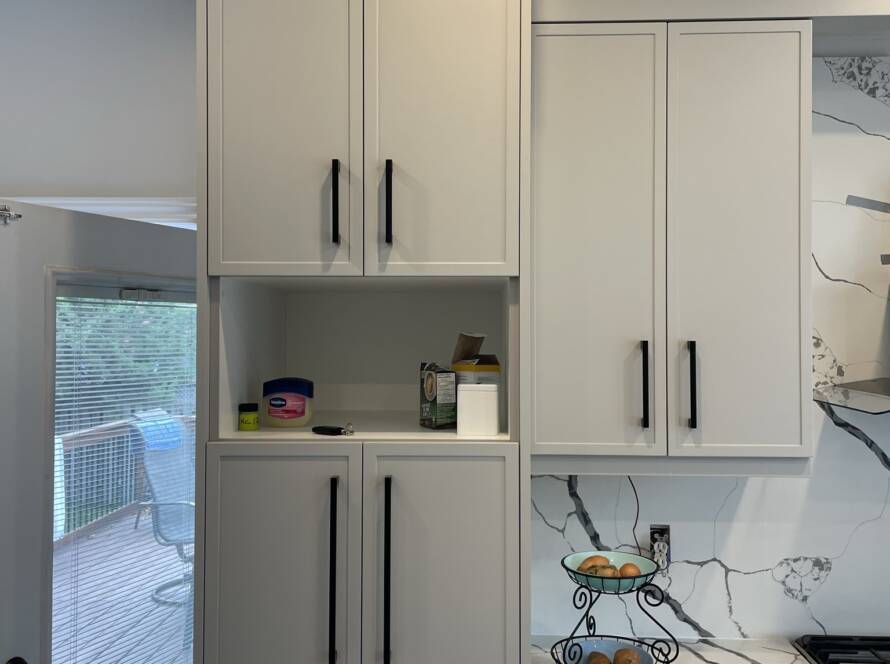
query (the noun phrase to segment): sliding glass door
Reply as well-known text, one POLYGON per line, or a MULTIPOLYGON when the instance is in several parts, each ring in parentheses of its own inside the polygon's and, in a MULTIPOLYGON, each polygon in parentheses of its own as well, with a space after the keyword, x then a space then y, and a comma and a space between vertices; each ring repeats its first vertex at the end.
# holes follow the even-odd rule
POLYGON ((193 302, 182 302, 182 296, 155 291, 104 289, 88 293, 61 291, 56 300, 54 486, 52 613, 52 664, 100 664, 116 662, 191 663, 192 653, 194 514, 196 309, 193 302))

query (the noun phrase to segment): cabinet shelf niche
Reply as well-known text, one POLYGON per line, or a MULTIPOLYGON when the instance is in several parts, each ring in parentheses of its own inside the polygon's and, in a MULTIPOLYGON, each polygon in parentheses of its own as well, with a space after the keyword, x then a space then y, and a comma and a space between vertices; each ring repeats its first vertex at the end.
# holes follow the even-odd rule
POLYGON ((518 281, 510 278, 271 278, 220 277, 213 296, 218 305, 218 336, 216 340, 219 370, 214 391, 218 405, 214 440, 330 440, 310 432, 313 425, 345 426, 350 421, 355 429, 354 440, 408 440, 436 442, 469 440, 516 441, 518 436, 515 378, 510 369, 518 352, 518 281), (455 429, 430 429, 419 426, 419 366, 422 361, 435 361, 447 366, 458 332, 486 332, 483 352, 497 354, 502 366, 500 389, 500 434, 490 437, 459 438, 455 429), (250 432, 237 431, 239 402, 261 402, 263 381, 284 376, 301 376, 315 382, 314 414, 307 428, 263 428, 250 432))

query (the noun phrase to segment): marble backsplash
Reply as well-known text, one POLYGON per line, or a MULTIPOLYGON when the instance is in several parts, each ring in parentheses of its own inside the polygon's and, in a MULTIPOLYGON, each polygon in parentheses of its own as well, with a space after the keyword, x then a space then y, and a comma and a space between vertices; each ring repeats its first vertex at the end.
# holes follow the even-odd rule
MULTIPOLYGON (((572 584, 559 567, 559 559, 570 551, 596 548, 634 550, 633 519, 639 505, 638 539, 646 547, 650 522, 671 524, 673 563, 657 583, 666 590, 667 601, 657 614, 678 637, 713 639, 789 637, 818 632, 890 634, 890 577, 885 570, 890 544, 890 415, 872 416, 813 404, 817 450, 811 479, 635 477, 639 504, 626 477, 544 476, 533 478, 532 634, 547 637, 568 633, 578 617, 571 603, 572 584)), ((880 265, 880 254, 890 252, 890 215, 845 205, 847 194, 890 202, 890 58, 815 58, 813 65, 813 335, 814 383, 822 384, 890 375, 890 267, 880 265)), ((597 605, 598 630, 603 633, 650 636, 658 632, 632 601, 608 597, 597 605)))

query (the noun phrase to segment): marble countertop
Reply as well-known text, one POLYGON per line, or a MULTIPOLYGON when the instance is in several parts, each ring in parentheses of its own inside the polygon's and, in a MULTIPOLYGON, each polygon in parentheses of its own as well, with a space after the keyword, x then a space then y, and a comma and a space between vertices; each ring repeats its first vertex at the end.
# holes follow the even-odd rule
MULTIPOLYGON (((760 640, 756 639, 714 640, 709 639, 695 642, 687 641, 682 642, 679 656, 674 664, 806 664, 807 660, 798 652, 789 640, 781 639, 760 640)), ((553 662, 548 652, 540 646, 534 646, 530 664, 552 664, 553 662)))

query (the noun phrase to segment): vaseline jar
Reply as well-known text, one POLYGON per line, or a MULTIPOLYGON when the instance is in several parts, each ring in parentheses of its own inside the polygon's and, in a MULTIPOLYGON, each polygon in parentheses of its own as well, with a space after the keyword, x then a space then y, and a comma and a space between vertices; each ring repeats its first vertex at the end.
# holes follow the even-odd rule
POLYGON ((312 415, 312 404, 314 396, 314 385, 312 381, 296 377, 285 377, 264 382, 263 388, 262 425, 270 427, 293 428, 303 427, 307 425, 312 415))

